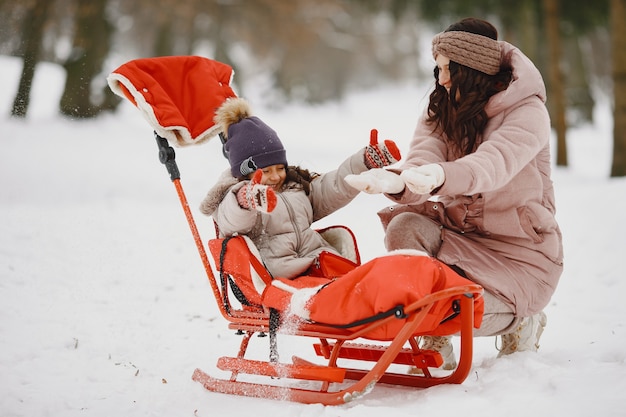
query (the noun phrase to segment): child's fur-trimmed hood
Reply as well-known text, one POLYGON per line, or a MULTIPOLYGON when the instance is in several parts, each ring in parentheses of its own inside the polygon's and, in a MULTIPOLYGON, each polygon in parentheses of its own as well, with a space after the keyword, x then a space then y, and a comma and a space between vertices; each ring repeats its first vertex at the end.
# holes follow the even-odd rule
POLYGON ((230 169, 226 169, 220 176, 217 182, 207 193, 207 194, 199 206, 200 211, 207 216, 211 216, 215 211, 226 194, 231 187, 239 182, 239 180, 231 175, 230 169))

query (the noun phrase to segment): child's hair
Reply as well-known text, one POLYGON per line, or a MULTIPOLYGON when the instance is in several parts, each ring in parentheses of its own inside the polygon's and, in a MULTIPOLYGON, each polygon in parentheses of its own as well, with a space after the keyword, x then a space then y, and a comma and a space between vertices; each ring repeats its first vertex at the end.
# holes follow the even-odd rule
POLYGON ((283 187, 292 187, 291 183, 294 183, 301 187, 305 191, 306 195, 310 195, 310 184, 313 179, 320 175, 316 173, 312 173, 308 170, 297 166, 288 166, 286 172, 286 178, 283 187))

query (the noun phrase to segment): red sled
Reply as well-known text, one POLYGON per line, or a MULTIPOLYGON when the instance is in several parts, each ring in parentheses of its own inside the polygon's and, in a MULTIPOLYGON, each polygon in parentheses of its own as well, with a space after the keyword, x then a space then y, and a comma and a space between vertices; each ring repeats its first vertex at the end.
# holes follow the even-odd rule
MULTIPOLYGON (((415 251, 396 252, 362 263, 354 235, 346 226, 337 226, 318 231, 354 264, 335 279, 307 276, 290 280, 272 277, 265 268, 253 243, 245 236, 211 239, 208 246, 216 264, 215 274, 182 187, 174 150, 169 144, 184 145, 205 139, 213 127, 211 119, 171 110, 183 107, 174 94, 160 95, 156 101, 147 93, 159 92, 174 84, 176 89, 204 89, 215 67, 223 79, 226 65, 200 57, 167 57, 132 61, 116 70, 109 78, 111 88, 140 108, 154 129, 161 163, 165 165, 176 190, 217 304, 229 327, 242 337, 236 355, 219 357, 216 367, 229 373, 229 378, 216 378, 197 368, 191 377, 210 391, 244 396, 330 405, 337 405, 355 400, 372 391, 377 383, 423 388, 444 384, 460 384, 467 378, 472 365, 473 329, 480 326, 483 310, 482 287, 460 276, 445 264, 415 251), (423 335, 460 335, 460 350, 456 368, 450 371, 439 370, 444 360, 438 352, 419 348, 419 337, 423 335), (278 336, 287 335, 312 339, 311 355, 317 355, 318 361, 293 355, 290 362, 280 362, 278 354, 278 336), (247 353, 253 335, 268 335, 269 345, 267 360, 250 359, 247 353), (202 72, 186 78, 184 86, 159 77, 173 77, 166 68, 174 68, 173 74, 189 71, 191 61, 193 70, 202 72), (159 107, 168 109, 167 118, 160 116, 159 107), (142 85, 146 76, 149 80, 150 90, 142 85), (167 140, 160 132, 168 132, 167 140)), ((226 96, 235 96, 225 81, 217 84, 226 96)))

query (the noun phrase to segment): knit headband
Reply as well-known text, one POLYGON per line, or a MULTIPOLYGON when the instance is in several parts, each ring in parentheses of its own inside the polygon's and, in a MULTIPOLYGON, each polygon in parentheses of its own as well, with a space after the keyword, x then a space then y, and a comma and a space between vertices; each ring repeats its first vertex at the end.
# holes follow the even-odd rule
POLYGON ((435 36, 432 41, 432 52, 435 59, 440 54, 445 56, 457 63, 493 76, 498 73, 500 69, 501 56, 500 47, 498 41, 485 36, 462 31, 450 31, 440 33, 435 36))

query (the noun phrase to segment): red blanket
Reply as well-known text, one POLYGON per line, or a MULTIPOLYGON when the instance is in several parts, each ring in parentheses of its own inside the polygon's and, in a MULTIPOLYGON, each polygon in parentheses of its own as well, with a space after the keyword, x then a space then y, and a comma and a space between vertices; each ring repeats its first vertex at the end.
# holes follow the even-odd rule
POLYGON ((210 59, 198 56, 170 56, 138 59, 127 62, 111 73, 107 80, 112 91, 118 95, 131 101, 142 113, 156 132, 173 144, 180 146, 199 143, 216 135, 218 132, 213 120, 216 110, 228 97, 237 97, 230 85, 234 73, 230 66, 210 59))
MULTIPOLYGON (((406 307, 428 295, 447 288, 472 284, 472 282, 460 276, 446 265, 433 258, 406 251, 405 253, 395 252, 374 259, 333 280, 314 277, 302 277, 291 280, 276 277, 265 289, 262 295, 262 304, 314 322, 340 326, 375 317, 385 312, 393 311, 396 306, 406 307)), ((448 335, 457 333, 460 329, 460 317, 455 317, 452 299, 438 301, 432 308, 427 318, 418 330, 418 335, 448 335)), ((392 340, 404 323, 404 319, 397 319, 384 326, 378 327, 365 336, 378 340, 392 340)), ((474 328, 480 327, 484 310, 484 302, 482 296, 474 299, 474 328)), ((365 325, 358 325, 351 328, 357 330, 365 325)))

